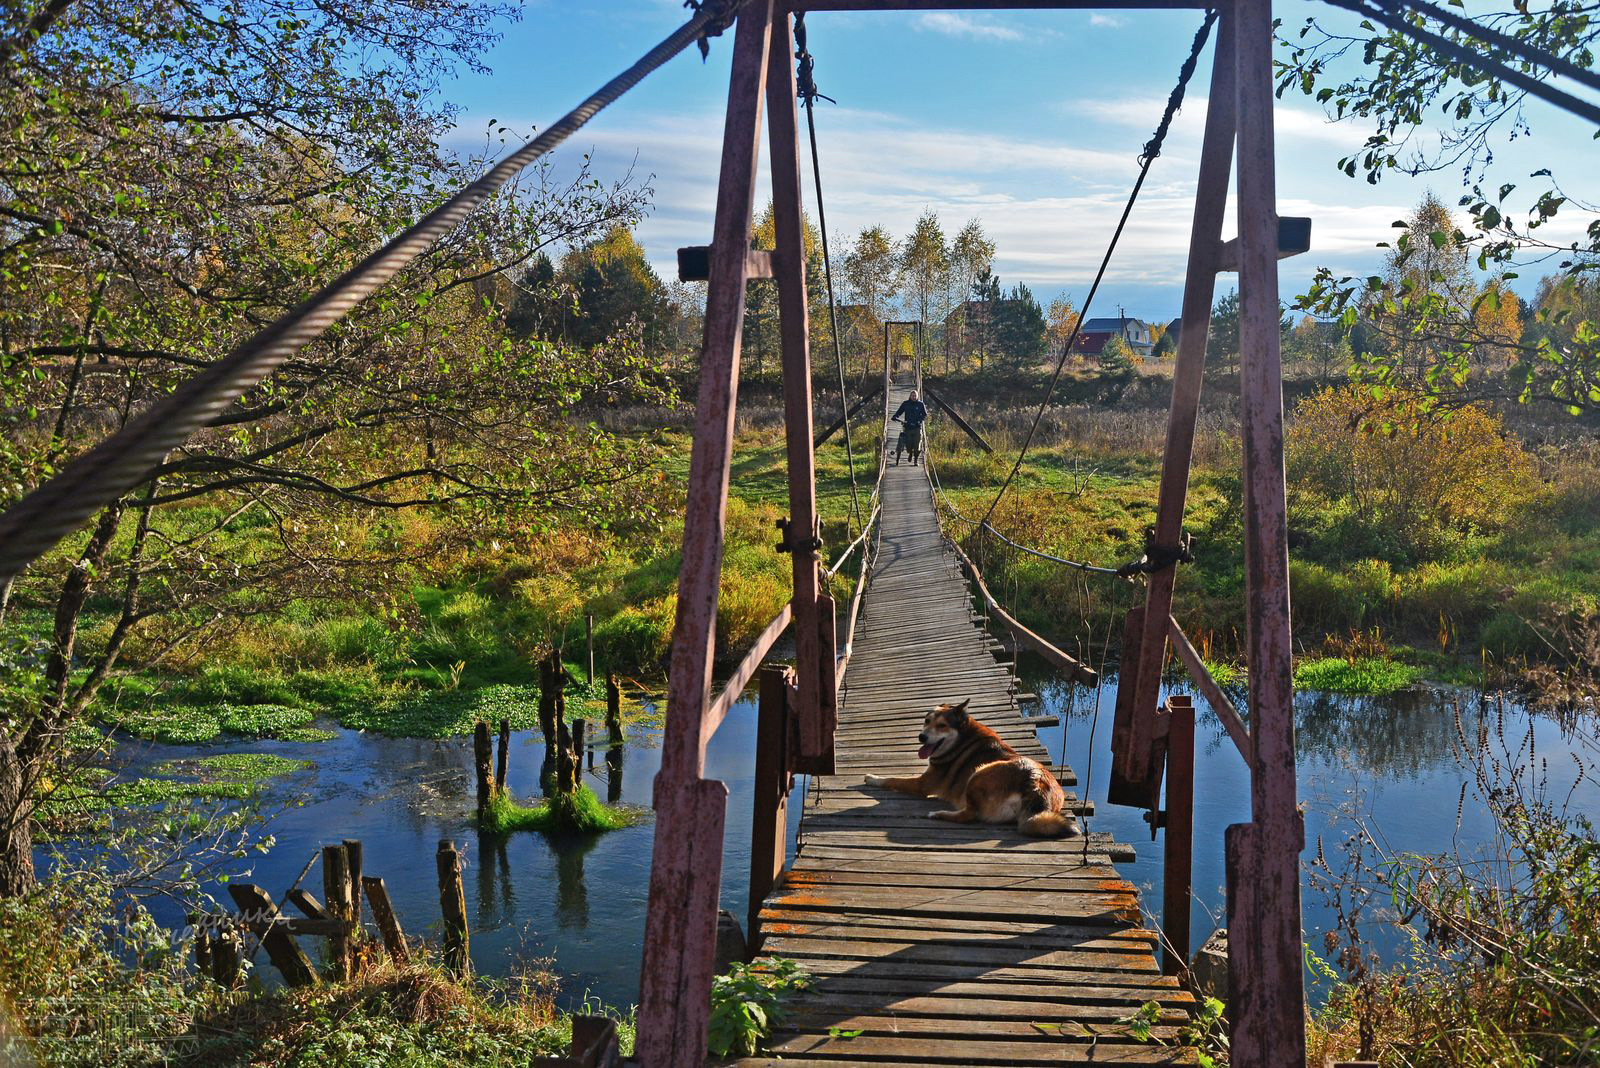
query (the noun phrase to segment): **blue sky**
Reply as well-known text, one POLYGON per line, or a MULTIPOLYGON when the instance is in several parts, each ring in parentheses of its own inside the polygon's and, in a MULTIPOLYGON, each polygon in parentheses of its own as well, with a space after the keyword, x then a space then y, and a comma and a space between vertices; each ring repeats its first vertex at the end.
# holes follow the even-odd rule
MULTIPOLYGON (((979 217, 998 246, 996 270, 1004 283, 1027 282, 1044 301, 1065 290, 1081 302, 1136 172, 1138 150, 1151 133, 1201 16, 1195 11, 824 14, 807 18, 819 89, 840 103, 819 105, 818 121, 830 233, 845 236, 876 222, 902 235, 922 211, 933 208, 951 233, 969 218, 979 217)), ((591 151, 599 175, 653 174, 654 208, 638 234, 657 269, 670 274, 676 247, 709 240, 732 35, 714 41, 709 62, 691 50, 657 73, 568 142, 567 159, 591 151)), ((684 16, 679 0, 531 1, 487 58, 491 71, 446 84, 445 95, 462 107, 454 143, 480 149, 490 119, 523 133, 550 122, 664 36, 684 16)), ((1362 144, 1362 126, 1329 123, 1313 102, 1293 97, 1277 104, 1279 212, 1313 217, 1313 252, 1282 264, 1283 296, 1299 294, 1316 265, 1362 275, 1380 270, 1382 251, 1375 248, 1429 187, 1452 205, 1463 190, 1460 171, 1386 179, 1377 188, 1337 172, 1335 162, 1362 144)), ((1093 309, 1163 320, 1177 314, 1210 65, 1208 48, 1093 309)), ((1580 197, 1596 146, 1582 124, 1537 101, 1528 107, 1533 133, 1500 146, 1489 179, 1535 189, 1530 172, 1548 166, 1580 197)), ((1312 12, 1337 24, 1341 13, 1318 3, 1278 3, 1277 14, 1292 28, 1312 12)), ((1516 286, 1527 294, 1539 272, 1534 268, 1516 286)))

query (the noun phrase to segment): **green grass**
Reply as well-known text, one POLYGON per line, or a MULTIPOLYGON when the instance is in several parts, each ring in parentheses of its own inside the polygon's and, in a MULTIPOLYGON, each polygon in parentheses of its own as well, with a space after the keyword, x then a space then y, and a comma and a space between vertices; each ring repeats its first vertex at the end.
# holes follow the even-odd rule
POLYGON ((589 788, 581 786, 571 794, 557 794, 533 806, 520 805, 504 792, 496 793, 490 800, 479 829, 487 833, 506 834, 518 831, 534 831, 549 834, 571 833, 594 834, 617 830, 638 824, 644 817, 643 811, 604 805, 589 788))
POLYGON ((1324 658, 1303 661, 1296 665, 1294 676, 1295 687, 1305 690, 1371 695, 1388 695, 1407 688, 1418 680, 1419 672, 1417 668, 1388 659, 1366 658, 1347 660, 1340 658, 1324 658))

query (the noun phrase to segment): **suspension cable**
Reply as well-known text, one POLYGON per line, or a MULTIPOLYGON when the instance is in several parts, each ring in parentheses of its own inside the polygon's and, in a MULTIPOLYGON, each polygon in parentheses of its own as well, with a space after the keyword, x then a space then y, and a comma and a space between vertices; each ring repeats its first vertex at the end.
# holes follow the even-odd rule
POLYGON ((310 343, 467 218, 469 214, 535 160, 553 150, 605 108, 693 43, 706 50, 705 38, 726 30, 747 0, 694 0, 688 21, 573 110, 342 275, 279 318, 80 456, 0 516, 0 581, 13 576, 101 508, 143 481, 168 453, 211 422, 304 346, 310 343))
POLYGON ((1177 83, 1170 95, 1158 127, 1153 136, 1145 145, 1139 157, 1140 170, 1071 334, 1063 345, 1051 380, 1015 462, 984 516, 979 527, 986 526, 1011 485, 1030 448, 1043 417, 1054 395, 1068 358, 1076 341, 1152 165, 1160 153, 1172 119, 1180 107, 1201 51, 1218 16, 1218 10, 1210 7, 1193 40, 1190 52, 1181 67, 1177 83))
POLYGON ((807 122, 828 301, 830 329, 839 386, 846 456, 849 473, 852 510, 857 528, 864 530, 854 459, 845 372, 839 328, 821 178, 813 105, 818 98, 837 103, 833 99, 819 94, 813 78, 814 59, 808 50, 804 12, 796 12, 794 26, 796 48, 798 97, 804 104, 807 122))

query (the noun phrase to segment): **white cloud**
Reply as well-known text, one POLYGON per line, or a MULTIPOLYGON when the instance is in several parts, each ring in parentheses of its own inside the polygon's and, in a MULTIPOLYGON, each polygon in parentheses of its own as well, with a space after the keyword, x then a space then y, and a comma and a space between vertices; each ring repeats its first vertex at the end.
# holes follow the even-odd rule
POLYGON ((955 37, 1005 41, 1014 41, 1022 39, 1022 34, 1017 30, 994 21, 960 14, 938 12, 921 15, 916 23, 919 28, 955 37))
POLYGON ((1126 20, 1119 16, 1096 12, 1089 16, 1089 26, 1097 28, 1124 28, 1127 24, 1126 20))

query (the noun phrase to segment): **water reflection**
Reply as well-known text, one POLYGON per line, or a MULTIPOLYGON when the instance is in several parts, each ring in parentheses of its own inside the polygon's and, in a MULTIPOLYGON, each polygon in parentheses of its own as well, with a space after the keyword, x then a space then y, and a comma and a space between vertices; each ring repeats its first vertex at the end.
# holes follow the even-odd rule
MULTIPOLYGON (((1476 738, 1480 716, 1487 716, 1494 755, 1515 763, 1535 752, 1553 800, 1567 799, 1568 812, 1600 819, 1600 780, 1581 775, 1600 745, 1600 722, 1593 717, 1549 716, 1498 698, 1486 703, 1478 694, 1457 690, 1417 690, 1382 698, 1315 693, 1299 694, 1296 703, 1298 776, 1312 856, 1320 836, 1331 851, 1350 834, 1354 814, 1394 853, 1469 854, 1491 843, 1497 830, 1491 813, 1474 795, 1476 738), (1457 745, 1458 717, 1469 742, 1464 751, 1457 745), (1457 819, 1464 784, 1466 803, 1457 819)), ((1025 662, 1025 688, 1041 695, 1046 711, 1062 717, 1062 726, 1039 730, 1039 738, 1053 755, 1062 752, 1081 780, 1075 790, 1101 802, 1090 828, 1109 832, 1138 849, 1136 861, 1119 867, 1145 894, 1144 907, 1160 910, 1162 842, 1153 842, 1139 810, 1104 804, 1110 758, 1109 743, 1117 680, 1109 676, 1098 690, 1071 687, 1038 672, 1029 679, 1025 662)), ((1250 819, 1250 773, 1205 701, 1196 701, 1201 717, 1195 779, 1194 903, 1191 921, 1197 940, 1218 923, 1224 907, 1223 828, 1250 819)), ((1303 920, 1307 942, 1316 947, 1338 921, 1321 894, 1308 885, 1303 895, 1303 920)), ((1399 949, 1399 937, 1380 940, 1380 948, 1399 949)))

